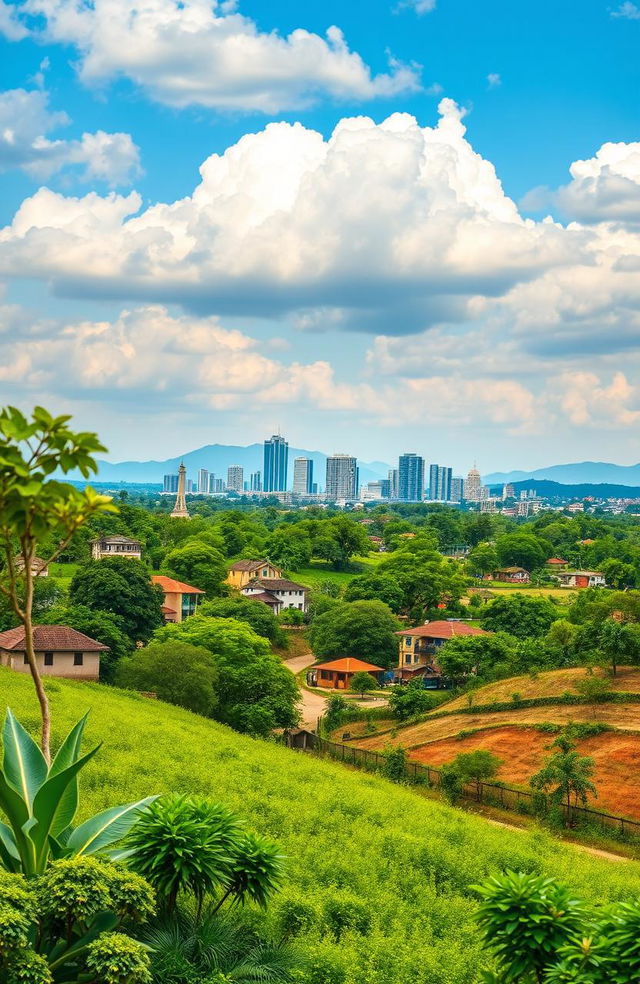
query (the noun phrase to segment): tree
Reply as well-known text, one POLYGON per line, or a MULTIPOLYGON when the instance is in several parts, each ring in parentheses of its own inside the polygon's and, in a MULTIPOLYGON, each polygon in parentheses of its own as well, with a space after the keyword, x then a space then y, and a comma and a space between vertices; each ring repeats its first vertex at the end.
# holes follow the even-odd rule
POLYGON ((400 627, 389 608, 380 601, 359 601, 350 603, 340 603, 314 618, 309 631, 309 641, 316 657, 353 657, 363 659, 382 667, 389 667, 395 664, 398 658, 398 640, 395 633, 400 627))
POLYGON ((395 613, 400 612, 403 604, 404 592, 399 582, 390 574, 369 573, 353 579, 347 586, 344 596, 346 601, 371 600, 378 600, 383 602, 395 613))
POLYGON ((545 638, 545 642, 549 648, 558 654, 557 665, 568 665, 574 657, 576 652, 576 645, 577 627, 565 619, 558 619, 552 623, 545 638))
POLYGON ((415 680, 404 686, 394 686, 389 693, 389 705, 395 718, 403 721, 431 710, 438 702, 438 698, 423 687, 421 681, 415 680))
POLYGON ((292 571, 299 570, 309 564, 312 554, 312 546, 309 534, 306 529, 301 529, 296 525, 284 524, 275 531, 268 540, 266 551, 267 555, 272 562, 279 565, 285 569, 292 571))
POLYGON ((353 555, 366 555, 370 548, 370 542, 364 528, 348 516, 337 516, 324 522, 321 526, 321 531, 313 542, 313 555, 329 561, 337 571, 348 567, 353 555))
POLYGON ((624 624, 610 618, 601 625, 597 638, 598 649, 604 659, 611 667, 614 678, 619 665, 636 665, 640 660, 640 626, 636 624, 624 624))
POLYGON ((354 673, 351 679, 349 688, 351 692, 360 694, 361 698, 364 698, 365 693, 370 693, 379 689, 379 683, 372 675, 365 671, 359 671, 354 673))
POLYGON ((282 634, 276 617, 270 608, 262 602, 253 600, 246 596, 236 596, 203 602, 198 609, 199 615, 218 618, 230 618, 246 623, 259 635, 269 639, 272 643, 279 644, 282 640, 282 634))
POLYGON ((467 559, 467 564, 469 569, 472 574, 483 575, 490 573, 496 570, 499 565, 497 552, 494 545, 487 543, 480 543, 469 552, 467 559))
POLYGON ((71 603, 94 610, 112 612, 120 618, 125 632, 135 641, 148 641, 154 630, 163 624, 162 608, 163 598, 161 590, 150 582, 148 569, 138 560, 113 557, 93 562, 76 573, 71 582, 69 593, 71 603))
POLYGON ((217 702, 212 715, 215 719, 240 731, 259 736, 268 737, 276 727, 288 728, 296 725, 298 720, 297 704, 300 699, 295 677, 271 651, 269 642, 255 633, 247 624, 231 619, 211 618, 195 615, 181 623, 166 626, 155 633, 154 642, 173 644, 175 642, 185 643, 208 650, 212 656, 212 665, 217 672, 216 694, 217 702))
POLYGON ((420 536, 396 550, 392 556, 380 563, 377 569, 377 576, 391 576, 403 590, 402 611, 408 613, 415 621, 422 620, 430 612, 437 611, 440 604, 459 600, 467 587, 459 564, 445 559, 434 548, 431 540, 420 536))
POLYGON ((77 630, 109 647, 107 653, 102 653, 100 660, 100 681, 114 683, 116 668, 120 661, 130 656, 134 648, 133 643, 123 630, 122 620, 111 612, 90 609, 84 606, 55 606, 47 611, 39 620, 39 624, 61 624, 77 630))
POLYGON ((476 800, 481 801, 482 783, 495 778, 502 761, 493 753, 485 749, 477 749, 470 752, 458 754, 453 761, 452 768, 457 771, 463 784, 471 782, 476 783, 476 800))
POLYGON ((607 584, 617 589, 628 588, 635 588, 637 585, 638 574, 636 569, 632 564, 623 562, 617 559, 611 558, 603 562, 600 566, 601 571, 605 578, 607 584))
POLYGON ((513 640, 503 633, 495 635, 454 637, 438 649, 437 662, 444 676, 453 683, 459 685, 475 675, 484 678, 491 677, 495 668, 499 666, 501 670, 498 676, 508 676, 514 661, 513 640), (506 667, 506 672, 501 671, 506 667))
POLYGON ((511 533, 498 537, 496 544, 496 550, 500 564, 504 566, 520 566, 530 572, 542 567, 552 552, 550 544, 538 537, 525 533, 511 533))
POLYGON ((603 701, 610 692, 610 687, 608 681, 603 677, 597 676, 592 672, 576 682, 575 689, 586 699, 589 704, 594 705, 594 718, 595 716, 595 705, 603 701))
POLYGON ((170 643, 153 642, 141 649, 137 649, 131 657, 122 661, 117 670, 117 684, 124 688, 144 692, 155 693, 160 700, 182 707, 207 717, 213 717, 218 703, 218 691, 219 675, 209 650, 176 640, 170 643))
POLYGON ((41 718, 41 746, 46 762, 50 762, 50 709, 36 661, 33 645, 33 621, 34 587, 38 571, 33 570, 34 558, 39 557, 47 566, 58 558, 78 530, 93 515, 114 510, 110 497, 99 495, 89 487, 80 490, 53 477, 56 473, 65 475, 78 468, 85 479, 96 470, 95 454, 105 450, 94 433, 74 432, 68 426, 69 416, 52 417, 45 409, 36 406, 29 420, 16 408, 8 407, 0 411, 0 555, 3 565, 0 575, 0 592, 7 598, 18 621, 25 627, 25 654, 38 699, 41 718))
POLYGON ((542 769, 531 778, 530 783, 533 789, 548 792, 552 799, 566 805, 566 823, 570 827, 572 806, 577 806, 579 801, 586 806, 589 794, 597 796, 596 787, 591 781, 595 766, 592 758, 580 755, 575 750, 575 743, 566 735, 560 734, 549 747, 558 749, 546 762, 542 769))
POLYGON ((165 557, 163 569, 169 576, 176 578, 203 590, 210 596, 221 595, 228 572, 224 556, 215 548, 204 543, 191 542, 173 550, 165 557))
POLYGON ((514 593, 498 597, 487 605, 482 614, 482 623, 484 628, 494 632, 503 631, 521 639, 545 635, 559 615, 557 606, 547 599, 527 596, 519 593, 514 593))

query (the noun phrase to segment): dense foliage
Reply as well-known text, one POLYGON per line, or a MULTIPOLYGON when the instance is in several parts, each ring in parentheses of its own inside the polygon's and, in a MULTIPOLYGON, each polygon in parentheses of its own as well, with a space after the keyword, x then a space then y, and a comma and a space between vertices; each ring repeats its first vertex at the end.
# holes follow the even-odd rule
POLYGON ((350 603, 343 603, 333 606, 313 620, 309 633, 309 638, 314 654, 321 658, 355 657, 381 667, 389 667, 397 663, 398 643, 396 633, 401 626, 386 605, 380 601, 357 601, 350 603))
POLYGON ((125 632, 135 641, 148 641, 154 630, 163 623, 162 613, 163 595, 159 588, 150 582, 148 569, 140 562, 134 559, 114 557, 92 563, 78 571, 71 582, 69 593, 71 603, 75 606, 81 606, 94 610, 110 612, 118 616, 125 632))

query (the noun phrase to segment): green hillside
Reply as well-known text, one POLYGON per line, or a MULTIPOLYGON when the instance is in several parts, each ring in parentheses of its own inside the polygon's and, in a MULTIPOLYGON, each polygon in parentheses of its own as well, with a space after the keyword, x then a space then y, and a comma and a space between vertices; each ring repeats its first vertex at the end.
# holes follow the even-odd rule
MULTIPOLYGON (((50 681, 56 739, 89 707, 93 708, 88 729, 89 740, 104 740, 105 748, 88 767, 83 782, 83 812, 90 813, 116 803, 171 789, 219 797, 244 815, 255 829, 278 839, 289 859, 290 880, 271 907, 269 918, 283 928, 302 927, 301 941, 311 960, 301 980, 306 984, 468 984, 479 982, 480 952, 471 916, 476 905, 466 887, 488 874, 507 867, 557 875, 589 898, 612 899, 640 893, 640 864, 594 858, 541 834, 528 835, 511 832, 428 800, 383 780, 243 736, 176 708, 95 685, 50 681)), ((0 669, 0 704, 8 704, 30 728, 37 729, 38 719, 30 679, 0 669)))

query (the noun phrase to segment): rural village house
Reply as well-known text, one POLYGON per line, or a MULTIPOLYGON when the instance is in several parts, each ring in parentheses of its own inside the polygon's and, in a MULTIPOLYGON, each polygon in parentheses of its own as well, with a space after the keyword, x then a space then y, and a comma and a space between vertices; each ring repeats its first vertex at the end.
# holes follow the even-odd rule
POLYGON ((306 588, 301 584, 282 578, 261 577, 250 580, 240 591, 243 595, 268 604, 273 610, 276 615, 284 609, 291 608, 306 612, 306 588))
POLYGON ((587 571, 560 571, 557 575, 557 579, 561 587, 579 589, 594 587, 606 587, 606 581, 604 576, 601 572, 587 571))
POLYGON ((349 657, 323 663, 312 667, 307 675, 308 685, 329 689, 348 690, 354 673, 364 672, 368 673, 381 683, 385 672, 382 668, 355 658, 349 657))
POLYGON ((255 578, 282 578, 282 571, 266 560, 240 560, 231 565, 227 579, 227 582, 234 588, 241 589, 250 581, 255 578))
POLYGON ((441 682, 441 673, 437 663, 437 650, 452 638, 485 635, 491 634, 480 628, 468 625, 462 621, 442 620, 425 623, 415 628, 405 629, 396 633, 399 637, 399 663, 394 672, 395 679, 408 681, 418 677, 423 678, 426 684, 430 682, 435 690, 441 682))
POLYGON ((530 583, 530 575, 528 571, 521 567, 515 566, 500 568, 487 577, 490 580, 506 583, 521 584, 530 583))
POLYGON ((152 575, 151 582, 158 585, 164 593, 164 603, 162 609, 165 622, 178 623, 188 616, 195 614, 197 608, 198 596, 205 594, 203 590, 163 575, 152 575))
MULTIPOLYGON (((105 645, 74 629, 59 625, 34 626, 34 649, 39 672, 44 675, 94 681, 99 680, 100 654, 109 649, 105 645)), ((0 665, 6 666, 18 672, 30 672, 26 656, 25 637, 24 627, 20 626, 0 633, 0 665)))
POLYGON ((111 535, 99 537, 91 541, 91 549, 92 559, 97 560, 113 557, 122 557, 140 560, 142 555, 142 548, 140 542, 122 535, 111 535))

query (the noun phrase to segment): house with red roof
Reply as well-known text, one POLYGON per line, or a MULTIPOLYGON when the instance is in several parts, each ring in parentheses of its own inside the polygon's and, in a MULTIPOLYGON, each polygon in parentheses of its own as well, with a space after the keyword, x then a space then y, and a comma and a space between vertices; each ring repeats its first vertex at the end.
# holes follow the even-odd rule
POLYGON ((329 689, 348 690, 354 673, 367 672, 381 684, 383 679, 385 670, 380 667, 352 657, 347 657, 323 663, 312 667, 307 675, 309 685, 329 689))
MULTIPOLYGON (((33 628, 33 642, 36 661, 39 671, 43 675, 93 681, 97 681, 99 677, 101 653, 107 651, 109 647, 70 627, 59 625, 38 625, 33 628)), ((26 652, 24 627, 17 627, 0 633, 0 664, 18 672, 30 673, 26 652)))
POLYGON ((206 594, 203 590, 167 576, 159 575, 152 575, 151 581, 162 589, 164 596, 162 611, 165 622, 178 623, 182 621, 187 617, 196 613, 199 596, 206 594))
POLYGON ((441 674, 437 661, 437 650, 452 638, 488 635, 492 634, 478 627, 469 625, 462 621, 450 620, 439 620, 426 623, 411 629, 405 629, 395 634, 399 636, 399 663, 394 672, 395 679, 408 681, 418 677, 424 678, 437 688, 441 681, 441 674))
POLYGON ((567 570, 569 567, 569 563, 567 560, 557 557, 551 557, 545 562, 545 566, 553 573, 560 571, 567 570))

